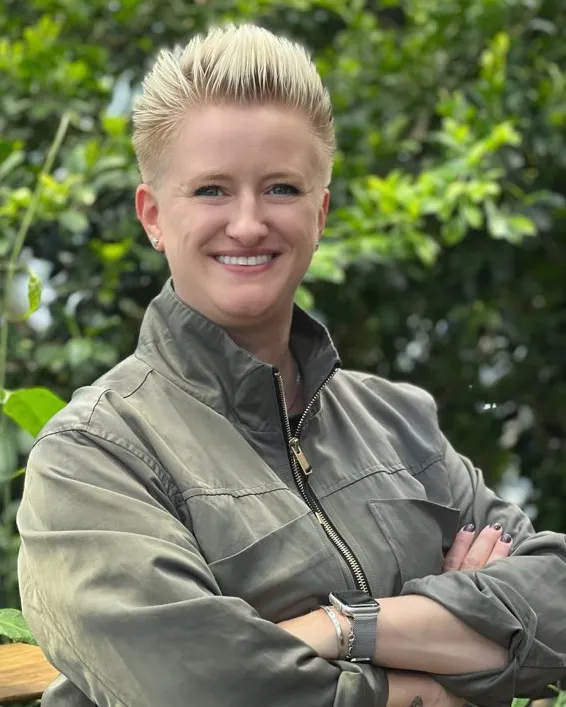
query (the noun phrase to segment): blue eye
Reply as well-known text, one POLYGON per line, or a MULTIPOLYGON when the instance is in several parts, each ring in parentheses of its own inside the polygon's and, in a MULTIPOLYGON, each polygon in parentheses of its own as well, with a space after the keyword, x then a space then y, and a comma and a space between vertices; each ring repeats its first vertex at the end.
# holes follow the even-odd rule
POLYGON ((299 189, 289 184, 280 183, 282 184, 277 184, 270 188, 273 194, 283 196, 296 195, 300 193, 299 189))
POLYGON ((195 196, 202 196, 213 197, 221 195, 221 189, 218 185, 210 184, 209 185, 205 185, 199 188, 195 192, 195 196))

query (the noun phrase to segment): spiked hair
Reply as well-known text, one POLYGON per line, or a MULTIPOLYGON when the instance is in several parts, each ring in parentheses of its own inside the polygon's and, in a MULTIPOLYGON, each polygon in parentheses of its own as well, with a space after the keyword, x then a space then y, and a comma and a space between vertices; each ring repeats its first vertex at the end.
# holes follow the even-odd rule
POLYGON ((133 115, 133 143, 142 179, 150 184, 158 181, 171 138, 190 109, 198 106, 227 103, 241 105, 275 104, 303 113, 311 126, 314 140, 320 148, 321 162, 320 169, 326 186, 330 180, 335 149, 335 131, 330 97, 314 64, 303 46, 255 25, 245 24, 214 27, 206 35, 197 35, 184 47, 160 51, 154 64, 144 78, 142 92, 135 101, 133 115))

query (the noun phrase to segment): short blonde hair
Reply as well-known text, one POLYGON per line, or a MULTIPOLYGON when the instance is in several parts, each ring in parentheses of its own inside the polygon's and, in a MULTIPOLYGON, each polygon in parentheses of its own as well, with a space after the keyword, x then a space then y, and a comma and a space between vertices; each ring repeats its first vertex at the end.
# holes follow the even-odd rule
POLYGON ((243 105, 272 103, 297 110, 305 114, 311 125, 315 139, 322 149, 322 175, 326 186, 330 180, 335 149, 335 131, 330 97, 314 64, 303 46, 255 25, 245 24, 214 27, 205 35, 198 35, 191 39, 185 48, 177 47, 172 51, 161 50, 152 68, 144 78, 142 92, 135 101, 133 115, 133 144, 142 179, 148 183, 155 183, 158 179, 171 137, 191 107, 208 104, 235 103, 243 105))

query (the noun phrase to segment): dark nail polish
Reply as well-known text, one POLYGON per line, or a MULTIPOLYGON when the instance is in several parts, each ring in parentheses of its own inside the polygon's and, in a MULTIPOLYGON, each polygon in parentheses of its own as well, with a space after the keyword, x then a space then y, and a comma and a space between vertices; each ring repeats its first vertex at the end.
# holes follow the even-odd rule
POLYGON ((506 543, 508 544, 512 542, 512 538, 510 534, 506 533, 505 533, 501 536, 500 540, 501 542, 506 543))
POLYGON ((474 532, 475 530, 475 525, 472 523, 467 523, 462 529, 463 531, 470 532, 474 532))
POLYGON ((497 531, 502 530, 502 525, 499 523, 494 523, 489 526, 497 531))

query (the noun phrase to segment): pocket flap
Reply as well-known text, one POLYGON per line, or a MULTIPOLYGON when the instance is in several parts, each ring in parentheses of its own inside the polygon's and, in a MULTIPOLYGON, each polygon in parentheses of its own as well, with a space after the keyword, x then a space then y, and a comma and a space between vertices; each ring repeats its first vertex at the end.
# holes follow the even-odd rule
POLYGON ((343 578, 340 566, 319 524, 310 512, 276 529, 234 554, 209 564, 223 594, 242 597, 266 619, 277 621, 304 613, 326 599, 331 587, 342 586, 343 578))
POLYGON ((401 585, 411 579, 441 572, 445 553, 451 546, 460 525, 460 509, 445 506, 423 499, 399 498, 386 500, 372 500, 368 502, 372 513, 378 526, 388 543, 396 559, 399 570, 401 585))

